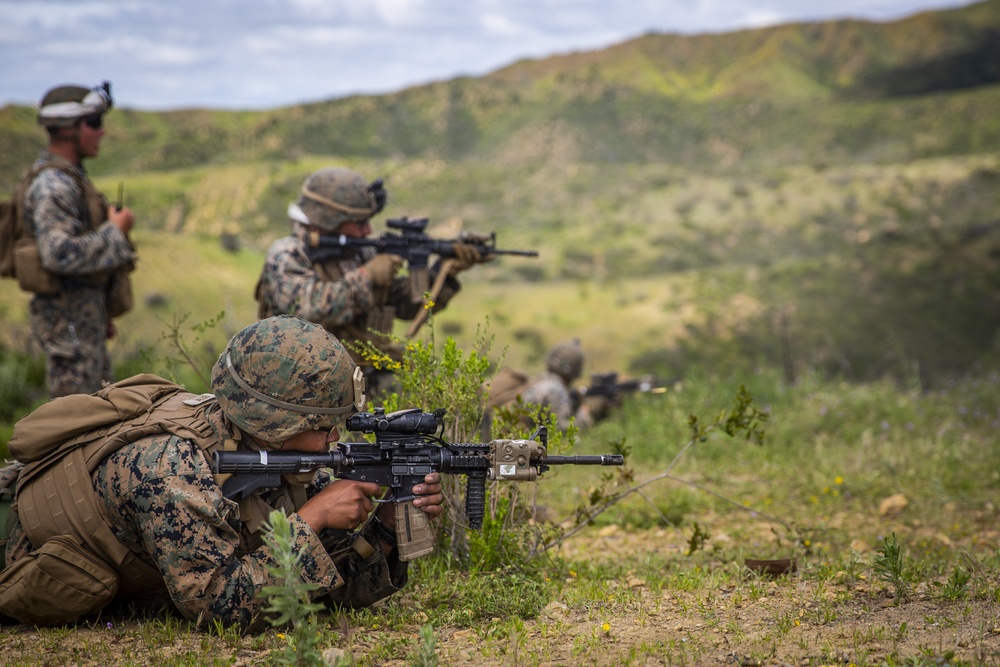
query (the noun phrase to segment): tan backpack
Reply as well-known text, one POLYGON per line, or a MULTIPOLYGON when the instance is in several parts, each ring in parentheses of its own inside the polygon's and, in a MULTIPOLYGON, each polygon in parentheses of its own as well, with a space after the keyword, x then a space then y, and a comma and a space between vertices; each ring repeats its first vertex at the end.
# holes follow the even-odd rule
POLYGON ((523 372, 505 367, 500 367, 489 386, 488 407, 493 408, 509 404, 515 400, 518 394, 522 393, 530 383, 530 377, 523 372))
POLYGON ((45 625, 73 623, 100 610, 116 596, 120 584, 127 588, 130 582, 158 581, 161 573, 138 558, 115 537, 98 503, 90 476, 102 460, 125 445, 151 434, 168 432, 192 441, 204 451, 216 445, 211 427, 204 418, 204 410, 215 401, 210 393, 197 396, 158 376, 143 374, 112 384, 93 394, 64 396, 48 402, 17 423, 8 446, 12 455, 25 465, 18 476, 14 507, 28 540, 38 548, 0 572, 0 613, 26 624, 45 625))

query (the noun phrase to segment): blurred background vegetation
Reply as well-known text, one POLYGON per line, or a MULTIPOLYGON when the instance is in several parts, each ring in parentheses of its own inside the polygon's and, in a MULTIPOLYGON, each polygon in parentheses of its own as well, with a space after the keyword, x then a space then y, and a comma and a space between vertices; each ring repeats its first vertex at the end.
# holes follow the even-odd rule
MULTIPOLYGON (((657 373, 664 377, 739 377, 775 370, 791 385, 809 374, 860 382, 886 379, 927 390, 997 368, 1000 300, 1000 0, 989 0, 958 9, 924 13, 893 23, 838 21, 689 37, 653 33, 603 50, 521 62, 480 78, 460 78, 378 96, 358 96, 265 111, 239 112, 196 109, 160 113, 115 109, 101 156, 87 164, 99 187, 112 194, 123 181, 127 204, 137 212, 137 309, 122 318, 112 348, 119 376, 152 369, 203 390, 202 380, 176 363, 180 344, 208 368, 229 335, 256 318, 253 290, 268 244, 289 231, 285 210, 308 173, 321 166, 342 165, 385 180, 391 200, 375 231, 387 217, 428 215, 435 234, 449 237, 458 228, 497 232, 499 248, 537 248, 539 259, 504 258, 464 274, 464 292, 435 320, 436 331, 471 346, 478 326, 487 321, 499 344, 497 362, 537 371, 548 345, 579 336, 588 357, 585 372, 657 373)), ((0 286, 0 384, 4 393, 2 421, 13 420, 40 400, 42 367, 26 323, 27 296, 5 280, 0 286)), ((9 191, 45 141, 29 107, 0 108, 0 188, 9 191)))

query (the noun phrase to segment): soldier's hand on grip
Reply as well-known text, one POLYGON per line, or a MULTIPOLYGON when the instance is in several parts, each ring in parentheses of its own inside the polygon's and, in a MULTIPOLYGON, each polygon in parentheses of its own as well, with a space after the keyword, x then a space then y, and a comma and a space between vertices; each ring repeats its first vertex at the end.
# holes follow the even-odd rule
POLYGON ((441 481, 441 477, 439 473, 433 473, 426 475, 423 482, 414 486, 412 491, 418 497, 414 499, 414 506, 420 509, 433 517, 441 516, 443 509, 443 505, 444 498, 442 493, 443 487, 441 481))
POLYGON ((298 514, 316 533, 325 528, 354 530, 366 520, 374 505, 371 498, 381 492, 379 484, 338 479, 309 500, 299 509, 298 514))
POLYGON ((366 271, 374 287, 388 287, 392 282, 404 261, 401 257, 388 253, 380 253, 363 265, 362 269, 366 271))

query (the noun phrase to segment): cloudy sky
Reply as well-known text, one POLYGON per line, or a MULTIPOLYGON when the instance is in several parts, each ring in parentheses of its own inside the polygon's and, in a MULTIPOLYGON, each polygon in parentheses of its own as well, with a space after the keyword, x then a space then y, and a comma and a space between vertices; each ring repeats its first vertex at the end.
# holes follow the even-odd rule
POLYGON ((850 18, 886 21, 926 10, 967 5, 970 0, 0 0, 0 103, 32 104, 52 85, 68 82, 92 85, 108 78, 119 106, 151 110, 197 107, 240 109, 264 109, 361 93, 381 93, 462 75, 479 76, 521 59, 604 47, 651 31, 687 34, 730 31, 789 22, 850 18))

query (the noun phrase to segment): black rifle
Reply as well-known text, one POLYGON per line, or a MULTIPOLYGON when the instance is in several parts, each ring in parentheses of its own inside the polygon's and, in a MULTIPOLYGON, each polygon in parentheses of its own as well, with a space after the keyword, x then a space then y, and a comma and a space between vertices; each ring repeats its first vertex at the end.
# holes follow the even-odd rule
POLYGON ((658 394, 667 392, 667 387, 660 384, 654 376, 649 375, 639 378, 619 381, 617 372, 610 372, 591 375, 591 384, 571 391, 575 407, 585 398, 596 396, 605 398, 616 404, 624 394, 637 393, 649 393, 658 394))
POLYGON ((480 529, 485 516, 486 480, 533 481, 553 465, 588 465, 619 466, 624 464, 624 456, 616 454, 577 456, 549 455, 546 450, 547 436, 545 427, 540 427, 529 440, 500 439, 485 443, 449 443, 436 434, 443 426, 444 409, 429 414, 415 409, 386 413, 380 407, 373 413, 360 413, 348 418, 347 431, 375 434, 376 442, 340 443, 328 453, 309 453, 289 451, 218 451, 214 453, 213 472, 234 474, 221 485, 224 495, 231 499, 241 499, 259 490, 280 486, 282 474, 305 473, 328 467, 336 478, 376 483, 389 489, 386 499, 395 502, 397 543, 401 560, 410 560, 433 550, 433 538, 426 515, 412 505, 412 486, 423 482, 425 476, 434 472, 467 475, 465 510, 470 529, 480 529))
POLYGON ((505 250, 496 248, 496 232, 487 234, 464 231, 455 239, 435 239, 425 233, 429 218, 409 218, 405 217, 387 220, 386 226, 399 232, 387 231, 377 238, 355 238, 342 235, 330 235, 310 234, 307 254, 312 263, 344 257, 344 248, 359 247, 373 247, 379 252, 391 253, 406 259, 411 276, 422 276, 414 284, 414 298, 418 299, 427 290, 426 272, 431 254, 450 259, 455 257, 454 244, 458 242, 473 246, 483 258, 492 255, 512 255, 537 258, 539 252, 532 250, 505 250))

